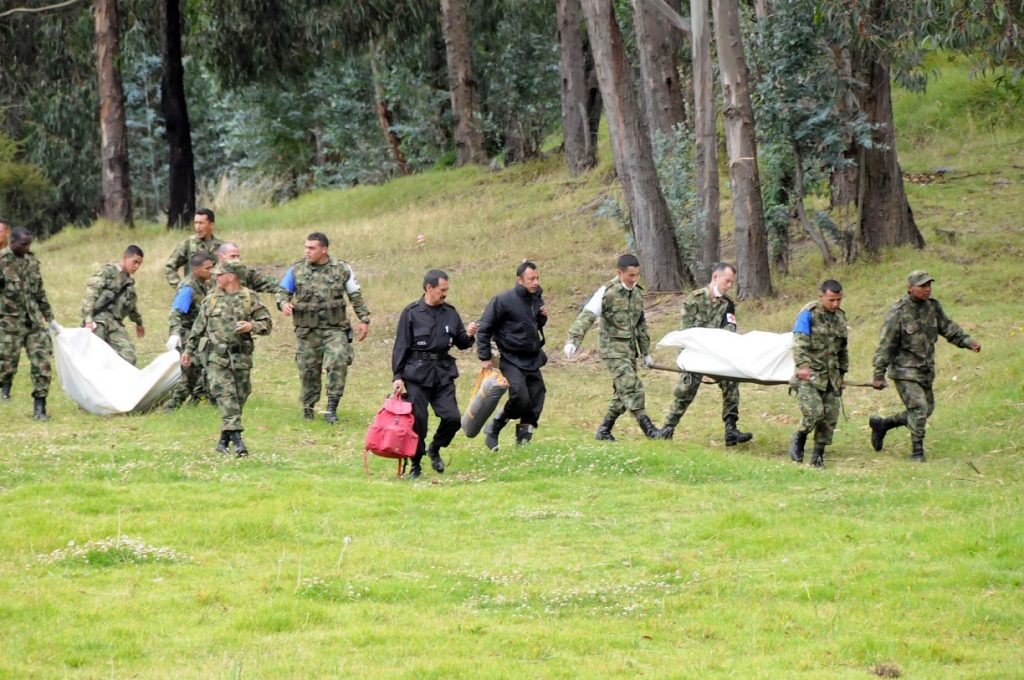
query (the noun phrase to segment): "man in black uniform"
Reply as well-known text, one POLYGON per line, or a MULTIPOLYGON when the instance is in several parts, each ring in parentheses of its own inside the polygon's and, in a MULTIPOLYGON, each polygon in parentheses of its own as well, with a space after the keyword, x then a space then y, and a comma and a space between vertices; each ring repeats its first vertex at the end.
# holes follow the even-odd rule
POLYGON ((545 343, 543 328, 547 320, 548 311, 544 303, 536 264, 527 260, 516 269, 516 286, 492 298, 481 317, 477 343, 477 353, 483 370, 492 368, 492 336, 500 352, 500 369, 509 384, 508 399, 504 406, 484 428, 486 447, 495 452, 499 447, 498 435, 510 420, 519 420, 516 429, 516 445, 523 445, 531 440, 544 405, 546 390, 540 370, 548 361, 542 348, 545 343))
POLYGON ((426 273, 423 283, 424 295, 403 310, 398 321, 392 363, 395 390, 400 392, 404 388, 413 404, 414 428, 419 438, 416 455, 413 457, 410 478, 418 478, 421 474, 421 460, 425 451, 430 456, 433 469, 440 474, 446 469, 439 450, 449 444, 460 427, 461 416, 458 408, 454 383, 459 373, 454 358, 449 355, 450 348, 469 349, 473 344, 478 325, 474 321, 466 328, 455 308, 445 302, 449 289, 448 275, 444 271, 433 269, 426 273), (429 446, 425 446, 428 421, 427 404, 441 420, 429 446))

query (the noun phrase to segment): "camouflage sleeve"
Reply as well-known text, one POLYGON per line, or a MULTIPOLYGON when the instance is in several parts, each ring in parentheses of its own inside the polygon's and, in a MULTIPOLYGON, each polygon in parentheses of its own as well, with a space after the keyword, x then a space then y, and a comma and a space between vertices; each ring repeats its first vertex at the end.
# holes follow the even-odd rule
POLYGON ((277 293, 279 286, 277 280, 271 276, 247 267, 247 273, 243 285, 251 290, 261 293, 277 293))
POLYGON ((205 333, 207 325, 207 306, 208 299, 201 305, 196 319, 187 338, 184 343, 184 352, 194 356, 197 350, 199 341, 205 333))
POLYGON ((899 312, 897 308, 892 308, 885 316, 880 334, 879 345, 873 359, 873 379, 879 380, 884 378, 898 344, 900 331, 899 312))
POLYGON ((810 352, 810 335, 802 332, 793 331, 793 348, 792 352, 795 366, 797 369, 811 365, 810 352))
POLYGON ((687 299, 683 304, 681 330, 697 327, 700 325, 699 305, 691 299, 687 299))
POLYGON ((169 315, 168 324, 169 329, 168 336, 178 335, 180 338, 182 335, 183 328, 185 324, 185 315, 176 309, 172 307, 169 315))
POLYGON ((48 323, 54 319, 52 308, 48 300, 42 280, 41 274, 36 267, 35 276, 36 280, 35 289, 35 297, 37 306, 45 321, 48 323))
POLYGON ((363 299, 361 290, 357 290, 352 292, 348 292, 347 295, 355 313, 361 322, 368 324, 370 323, 370 312, 363 299))
POLYGON ((187 241, 183 241, 173 252, 164 265, 164 276, 170 286, 175 287, 182 281, 178 271, 184 266, 188 264, 187 241))
POLYGON ((595 314, 587 309, 583 309, 572 324, 569 330, 568 341, 578 347, 580 346, 585 335, 594 324, 597 318, 595 314))
POLYGON ((134 306, 129 312, 128 317, 137 325, 135 326, 144 327, 144 323, 141 314, 138 310, 138 306, 134 306))
POLYGON ((81 312, 83 323, 89 323, 93 321, 93 311, 97 306, 106 286, 106 279, 102 268, 89 278, 86 284, 86 294, 82 302, 81 312))
POLYGON ((641 357, 644 357, 650 353, 650 336, 646 322, 645 315, 641 313, 636 329, 637 346, 641 357))
POLYGON ((251 313, 252 335, 267 335, 271 332, 273 324, 271 316, 266 306, 253 294, 253 308, 251 313))
POLYGON ((972 338, 956 323, 947 316, 939 303, 936 301, 936 313, 939 333, 949 342, 961 348, 970 348, 973 342, 972 338))

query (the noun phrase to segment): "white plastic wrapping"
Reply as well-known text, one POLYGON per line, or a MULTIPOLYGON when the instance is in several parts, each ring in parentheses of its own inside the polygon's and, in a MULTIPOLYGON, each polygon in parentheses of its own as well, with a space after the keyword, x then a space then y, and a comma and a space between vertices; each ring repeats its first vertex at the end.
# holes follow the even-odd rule
POLYGON ((693 328, 669 333, 658 342, 657 347, 677 347, 682 349, 676 363, 683 370, 715 377, 768 384, 787 384, 795 370, 792 354, 792 333, 775 333, 756 331, 740 334, 721 329, 693 328))

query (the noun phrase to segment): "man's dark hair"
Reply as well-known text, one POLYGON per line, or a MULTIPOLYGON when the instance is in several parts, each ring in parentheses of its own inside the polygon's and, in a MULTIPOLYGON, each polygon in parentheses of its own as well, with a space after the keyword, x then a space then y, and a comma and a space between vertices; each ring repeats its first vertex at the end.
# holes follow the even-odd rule
POLYGON ((329 247, 329 242, 328 237, 324 234, 320 232, 313 232, 308 235, 306 241, 317 241, 326 248, 329 247))
POLYGON ((3 217, 0 217, 0 224, 6 225, 10 228, 11 223, 9 220, 3 217))
POLYGON ((431 269, 424 274, 423 285, 423 289, 426 290, 427 286, 436 287, 439 285, 440 280, 448 280, 449 278, 445 271, 438 269, 431 269))
POLYGON ((32 238, 32 234, 27 228, 18 226, 12 229, 10 237, 10 241, 12 244, 23 239, 27 237, 31 239, 32 238))
POLYGON ((640 263, 636 256, 629 254, 624 254, 618 258, 617 264, 617 268, 619 271, 623 271, 629 267, 639 267, 640 263))
POLYGON ((208 261, 213 261, 212 256, 205 251, 199 251, 192 255, 189 261, 190 267, 194 269, 203 266, 208 261))
POLYGON ((215 215, 213 210, 206 208, 201 208, 195 211, 195 215, 201 215, 207 217, 211 223, 215 222, 215 215))
POLYGON ((516 272, 516 277, 522 277, 527 270, 531 269, 536 270, 537 266, 534 262, 530 261, 524 261, 517 267, 516 272))
POLYGON ((822 293, 830 292, 838 294, 842 292, 843 290, 842 284, 836 280, 832 279, 828 279, 821 284, 820 291, 822 293))
POLYGON ((144 257, 144 254, 142 250, 139 246, 133 244, 128 246, 125 251, 124 254, 125 257, 133 257, 135 256, 144 257))
POLYGON ((712 273, 721 273, 728 269, 736 273, 736 268, 731 264, 727 262, 719 262, 713 267, 712 273))

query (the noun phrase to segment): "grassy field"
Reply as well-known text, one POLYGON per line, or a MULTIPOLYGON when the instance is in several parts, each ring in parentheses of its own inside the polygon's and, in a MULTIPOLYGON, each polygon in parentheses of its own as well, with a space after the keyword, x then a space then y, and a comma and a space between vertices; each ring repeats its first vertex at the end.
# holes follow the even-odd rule
MULTIPOLYGON (((271 210, 219 215, 217 234, 240 242, 245 262, 275 274, 300 257, 305 233, 322 229, 333 239, 331 251, 353 263, 373 315, 370 338, 359 347, 337 428, 302 421, 290 321, 274 311, 275 331, 257 342, 254 394, 244 414, 251 457, 240 461, 214 453, 219 417, 209 406, 136 417, 99 418, 80 412, 55 383, 47 425, 33 422, 26 364, 14 383, 14 400, 0 405, 0 677, 421 677, 506 678, 537 677, 942 678, 1024 678, 1024 424, 1022 382, 1024 203, 1024 127, 978 101, 977 86, 939 80, 925 97, 903 94, 897 100, 903 169, 920 175, 942 166, 955 171, 931 183, 907 186, 928 247, 825 271, 812 248, 798 251, 790 277, 776 277, 777 299, 739 304, 740 328, 785 331, 826 274, 846 284, 854 380, 868 380, 882 312, 902 294, 909 269, 927 268, 946 310, 984 345, 981 355, 939 345, 936 413, 929 425, 927 465, 910 465, 907 431, 894 431, 880 454, 868 446, 867 415, 897 409, 896 391, 847 390, 846 411, 822 472, 789 463, 785 450, 800 414, 783 387, 742 386, 741 426, 756 433, 752 443, 727 450, 722 444, 719 390, 705 387, 670 442, 645 442, 635 424, 621 418, 616 445, 592 441, 611 388, 590 335, 579 360, 565 363, 558 352, 579 304, 610 275, 624 238, 618 227, 593 215, 600 198, 617 193, 608 160, 585 178, 567 178, 559 156, 499 172, 471 169, 422 174, 383 186, 317 193, 271 210), (451 301, 469 321, 511 281, 522 258, 538 260, 550 309, 547 407, 532 447, 489 453, 478 440, 456 439, 443 477, 428 471, 418 483, 395 479, 393 462, 374 458, 363 472, 362 442, 366 427, 389 389, 391 340, 400 308, 417 297, 423 270, 436 265, 451 272, 451 301), (957 125, 942 124, 947 111, 957 111, 957 125)), ((143 362, 161 351, 172 292, 160 276, 161 263, 182 236, 146 224, 129 233, 100 224, 36 246, 59 321, 75 326, 87 275, 135 241, 149 254, 137 280, 149 332, 138 348, 143 362)), ((651 296, 648 317, 656 338, 677 327, 680 295, 651 296)), ((649 411, 657 423, 671 398, 673 375, 646 374, 649 411)), ((465 352, 458 395, 465 405, 477 362, 465 352)))

